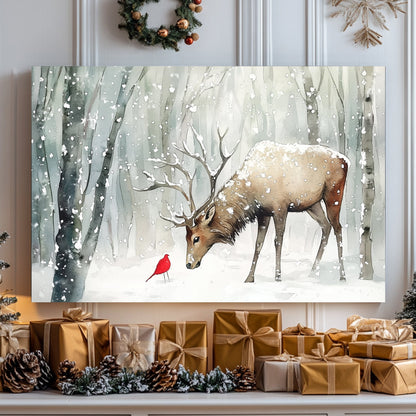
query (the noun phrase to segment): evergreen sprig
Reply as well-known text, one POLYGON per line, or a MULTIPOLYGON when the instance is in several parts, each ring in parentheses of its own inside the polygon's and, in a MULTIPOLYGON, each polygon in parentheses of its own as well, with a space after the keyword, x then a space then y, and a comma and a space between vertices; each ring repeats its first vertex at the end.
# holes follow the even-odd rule
POLYGON ((412 319, 411 324, 416 331, 416 271, 413 277, 413 280, 411 288, 407 290, 403 297, 403 310, 395 315, 399 319, 412 319))
MULTIPOLYGON (((124 394, 136 392, 149 392, 153 390, 145 382, 146 376, 146 372, 133 372, 128 369, 122 368, 119 373, 114 376, 109 376, 107 373, 100 371, 100 367, 86 367, 77 379, 59 383, 59 388, 63 394, 68 395, 80 394, 89 396, 93 395, 124 394)), ((206 374, 200 373, 197 371, 191 372, 180 365, 177 374, 178 378, 173 390, 184 393, 189 392, 204 392, 208 393, 215 392, 224 393, 234 391, 236 387, 233 373, 227 369, 225 373, 218 367, 206 374)))
POLYGON ((193 30, 197 27, 202 25, 200 21, 195 17, 195 12, 188 7, 193 0, 180 0, 181 5, 174 11, 179 19, 186 19, 189 24, 186 29, 182 29, 175 25, 166 26, 162 25, 158 28, 149 28, 147 23, 148 17, 148 13, 144 14, 137 21, 133 16, 133 12, 139 12, 143 5, 151 2, 158 3, 160 0, 118 0, 120 7, 119 13, 125 21, 119 25, 119 28, 128 32, 129 39, 135 39, 145 45, 151 46, 159 44, 165 49, 171 48, 178 52, 178 42, 190 36, 193 30), (169 30, 167 36, 163 37, 159 35, 159 31, 163 29, 169 30))

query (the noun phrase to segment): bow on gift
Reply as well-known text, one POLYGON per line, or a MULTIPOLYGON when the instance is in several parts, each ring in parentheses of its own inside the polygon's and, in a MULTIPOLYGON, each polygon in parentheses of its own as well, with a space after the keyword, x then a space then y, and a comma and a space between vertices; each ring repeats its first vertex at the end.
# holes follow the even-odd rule
POLYGON ((18 338, 29 338, 29 333, 27 329, 23 329, 18 327, 15 327, 11 324, 0 324, 0 337, 5 338, 9 353, 15 353, 20 347, 18 338))
POLYGON ((152 353, 152 347, 155 342, 133 339, 133 335, 131 331, 129 339, 126 335, 122 335, 120 342, 120 347, 126 350, 121 352, 117 355, 117 362, 121 367, 130 368, 134 372, 139 371, 137 370, 144 371, 149 368, 150 364, 146 356, 152 353))
POLYGON ((352 358, 348 356, 342 356, 338 355, 340 351, 343 351, 343 349, 339 347, 332 347, 326 355, 325 352, 324 343, 319 343, 316 349, 312 349, 312 355, 303 354, 301 362, 314 362, 318 361, 325 362, 327 365, 328 393, 329 394, 336 394, 335 384, 336 376, 336 372, 335 367, 337 362, 340 363, 349 363, 353 362, 352 358))
POLYGON ((300 375, 299 363, 301 360, 301 358, 290 354, 285 350, 283 354, 272 356, 261 356, 262 360, 267 361, 274 361, 287 362, 287 377, 286 384, 288 392, 296 391, 299 385, 300 375))
POLYGON ((74 321, 79 321, 81 322, 92 318, 92 314, 90 313, 84 312, 81 307, 78 307, 74 308, 67 308, 67 309, 63 311, 63 317, 69 320, 74 321))
POLYGON ((302 354, 302 362, 322 361, 327 362, 353 362, 352 358, 348 356, 344 355, 338 355, 345 350, 340 347, 333 347, 329 350, 327 354, 325 354, 325 348, 323 343, 318 343, 316 349, 311 350, 312 354, 302 354))
POLYGON ((297 335, 312 336, 316 335, 316 331, 314 329, 303 326, 299 323, 298 322, 297 326, 291 327, 289 327, 282 331, 283 336, 284 335, 297 335))
POLYGON ((390 340, 400 342, 413 338, 413 328, 410 324, 412 319, 402 319, 400 320, 395 320, 392 324, 380 323, 375 325, 374 337, 378 340, 390 340))
POLYGON ((195 357, 202 360, 207 358, 207 347, 185 347, 186 337, 186 322, 176 322, 176 338, 174 342, 168 339, 159 339, 158 355, 164 355, 176 352, 178 352, 177 357, 173 359, 170 363, 171 368, 176 368, 180 364, 185 365, 185 356, 188 355, 195 357))
POLYGON ((43 353, 46 360, 49 360, 50 346, 50 335, 51 327, 52 323, 61 321, 71 321, 85 324, 87 332, 87 336, 86 337, 87 341, 88 361, 88 366, 94 366, 95 360, 95 353, 94 336, 93 332, 92 323, 86 320, 90 320, 93 314, 85 312, 81 308, 77 307, 78 308, 69 308, 63 311, 63 319, 57 319, 45 322, 44 330, 43 353))
POLYGON ((253 334, 248 325, 248 316, 249 312, 245 311, 235 311, 236 322, 243 331, 243 334, 214 334, 214 344, 227 344, 231 345, 239 342, 243 342, 241 357, 241 364, 246 367, 252 370, 254 369, 255 354, 254 351, 254 341, 260 342, 268 346, 279 347, 281 340, 281 333, 276 331, 270 326, 260 328, 255 332, 253 334))

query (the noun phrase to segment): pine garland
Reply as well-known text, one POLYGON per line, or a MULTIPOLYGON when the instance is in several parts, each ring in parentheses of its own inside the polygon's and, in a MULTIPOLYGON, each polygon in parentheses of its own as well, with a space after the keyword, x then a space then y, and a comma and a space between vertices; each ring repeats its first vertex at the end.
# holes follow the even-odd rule
POLYGON ((202 25, 200 21, 195 17, 194 13, 202 11, 202 7, 194 4, 192 0, 180 0, 181 5, 175 10, 178 20, 175 25, 166 26, 162 25, 157 29, 153 28, 149 28, 147 23, 148 17, 148 13, 142 15, 140 12, 141 7, 145 4, 153 2, 159 3, 159 0, 118 0, 120 7, 119 13, 125 21, 119 25, 119 28, 127 31, 130 39, 135 39, 144 45, 153 46, 159 44, 165 49, 169 48, 178 51, 178 42, 184 40, 189 44, 198 39, 198 35, 192 32, 197 27, 202 25))
MULTIPOLYGON (((14 296, 5 296, 11 291, 7 290, 0 295, 0 323, 7 323, 12 322, 18 320, 20 316, 20 312, 15 312, 8 308, 8 306, 17 302, 17 298, 14 296)), ((0 246, 4 244, 9 237, 9 235, 6 231, 0 234, 0 246)), ((8 263, 0 259, 0 271, 10 267, 8 263)), ((0 283, 2 282, 0 274, 0 283)))
MULTIPOLYGON (((154 390, 146 383, 147 375, 150 370, 135 372, 125 368, 121 369, 118 374, 112 375, 105 371, 101 371, 100 367, 86 367, 75 380, 65 380, 61 382, 58 381, 58 388, 66 395, 70 395, 79 394, 88 396, 95 395, 124 394, 136 392, 150 392, 154 390)), ((184 393, 189 392, 203 392, 210 393, 215 392, 224 393, 236 391, 237 385, 235 374, 227 369, 225 373, 218 367, 206 374, 200 373, 197 371, 191 372, 180 365, 177 374, 177 380, 175 385, 173 391, 184 393)))

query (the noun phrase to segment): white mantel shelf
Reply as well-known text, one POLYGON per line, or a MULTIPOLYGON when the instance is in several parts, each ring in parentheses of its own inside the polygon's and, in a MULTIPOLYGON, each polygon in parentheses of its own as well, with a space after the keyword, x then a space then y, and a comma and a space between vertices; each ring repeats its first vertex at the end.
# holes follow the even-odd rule
POLYGON ((0 415, 40 415, 77 415, 81 414, 98 415, 129 415, 133 416, 150 415, 257 415, 326 415, 330 416, 351 415, 416 415, 416 395, 391 396, 364 392, 357 396, 303 396, 297 393, 268 393, 258 392, 218 394, 189 393, 185 394, 177 393, 144 393, 87 397, 83 396, 65 396, 56 391, 48 391, 23 394, 0 393, 0 415))

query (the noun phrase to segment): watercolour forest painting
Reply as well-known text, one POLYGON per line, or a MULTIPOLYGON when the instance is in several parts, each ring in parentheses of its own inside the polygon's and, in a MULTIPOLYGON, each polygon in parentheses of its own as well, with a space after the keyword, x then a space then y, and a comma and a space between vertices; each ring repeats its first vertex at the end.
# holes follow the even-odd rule
POLYGON ((32 300, 38 302, 381 302, 385 300, 385 75, 382 67, 33 67, 32 80, 32 300))

